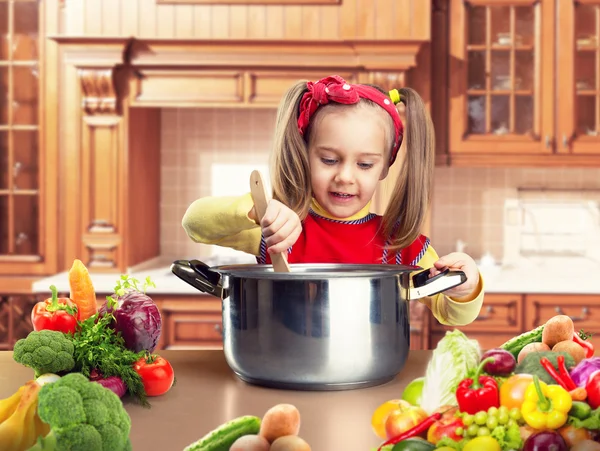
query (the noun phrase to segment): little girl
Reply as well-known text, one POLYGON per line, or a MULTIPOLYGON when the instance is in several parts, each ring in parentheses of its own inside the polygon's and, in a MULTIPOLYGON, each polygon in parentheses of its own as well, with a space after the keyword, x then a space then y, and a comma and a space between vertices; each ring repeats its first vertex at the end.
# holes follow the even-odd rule
POLYGON ((480 312, 484 294, 482 278, 473 259, 464 253, 452 253, 439 259, 426 237, 420 233, 429 204, 434 166, 434 128, 421 98, 411 89, 392 90, 388 95, 376 86, 348 83, 339 76, 330 76, 315 82, 298 82, 287 91, 278 109, 271 165, 273 195, 262 221, 258 224, 250 193, 237 197, 209 197, 196 200, 189 207, 181 223, 189 237, 196 242, 230 247, 257 256, 258 263, 271 264, 270 254, 286 252, 289 263, 403 264, 431 268, 431 276, 446 268, 463 271, 467 277, 466 283, 430 298, 421 299, 440 323, 448 325, 465 325, 474 321, 480 312), (404 135, 404 128, 396 105, 401 102, 406 106, 406 152, 395 188, 383 217, 369 212, 370 204, 378 183, 387 176, 389 168, 396 160, 404 135))

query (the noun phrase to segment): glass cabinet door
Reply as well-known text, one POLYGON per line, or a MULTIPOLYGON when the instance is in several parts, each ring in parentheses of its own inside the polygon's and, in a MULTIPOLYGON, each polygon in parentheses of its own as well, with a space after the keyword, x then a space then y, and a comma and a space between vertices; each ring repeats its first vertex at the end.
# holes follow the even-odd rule
POLYGON ((559 140, 558 151, 562 153, 593 153, 600 154, 600 0, 577 1, 569 0, 559 3, 558 18, 558 45, 557 54, 558 70, 558 120, 559 140))
POLYGON ((39 0, 0 0, 0 94, 2 98, 0 105, 0 262, 36 262, 41 259, 40 240, 40 166, 39 135, 40 117, 39 96, 40 90, 39 73, 40 67, 39 0))
POLYGON ((552 0, 517 0, 498 2, 491 0, 452 0, 450 14, 450 113, 449 117, 450 151, 487 154, 494 153, 543 153, 552 151, 552 100, 547 96, 552 95, 553 74, 550 70, 553 49, 550 39, 545 39, 544 33, 552 32, 553 23, 541 20, 547 17, 552 0))

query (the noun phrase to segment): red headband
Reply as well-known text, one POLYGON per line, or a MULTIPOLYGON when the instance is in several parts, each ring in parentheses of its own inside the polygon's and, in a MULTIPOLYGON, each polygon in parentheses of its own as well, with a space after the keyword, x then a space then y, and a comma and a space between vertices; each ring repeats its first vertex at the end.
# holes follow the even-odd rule
POLYGON ((355 104, 362 98, 370 100, 376 103, 388 112, 393 120, 395 131, 395 138, 389 165, 391 166, 395 160, 403 138, 403 126, 398 112, 394 104, 390 98, 377 89, 370 86, 358 84, 348 84, 341 76, 334 75, 322 79, 316 82, 308 82, 307 85, 308 90, 301 99, 298 123, 299 132, 303 137, 311 118, 319 106, 332 102, 343 104, 355 104))

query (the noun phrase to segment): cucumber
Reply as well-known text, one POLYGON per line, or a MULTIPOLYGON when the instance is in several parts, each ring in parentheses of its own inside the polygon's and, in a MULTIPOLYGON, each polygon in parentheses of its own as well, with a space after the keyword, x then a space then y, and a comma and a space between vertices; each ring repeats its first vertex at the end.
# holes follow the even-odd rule
POLYGON ((541 325, 534 329, 512 338, 499 347, 513 354, 516 360, 520 352, 525 346, 531 343, 542 342, 542 336, 544 325, 541 325))
POLYGON ((590 417, 592 413, 592 409, 589 404, 585 402, 577 401, 573 401, 572 406, 568 414, 568 415, 576 418, 580 420, 585 420, 590 417))
POLYGON ((401 441, 395 445, 392 449, 392 451, 434 451, 436 447, 431 443, 425 440, 416 438, 410 438, 401 441))
POLYGON ((200 439, 184 448, 184 451, 228 451, 234 442, 239 438, 246 435, 255 435, 259 433, 261 424, 261 418, 254 416, 246 415, 227 422, 210 432, 200 439))

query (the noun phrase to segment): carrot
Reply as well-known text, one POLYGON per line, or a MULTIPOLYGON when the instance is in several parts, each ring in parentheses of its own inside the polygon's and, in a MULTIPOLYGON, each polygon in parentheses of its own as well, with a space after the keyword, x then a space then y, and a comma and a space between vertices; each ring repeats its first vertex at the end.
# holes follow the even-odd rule
POLYGON ((78 308, 80 321, 83 321, 97 313, 98 309, 97 307, 95 290, 92 283, 88 270, 84 264, 79 260, 75 259, 69 273, 70 297, 72 301, 76 304, 78 308))

